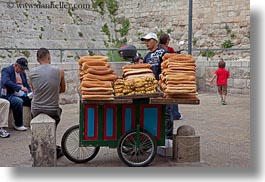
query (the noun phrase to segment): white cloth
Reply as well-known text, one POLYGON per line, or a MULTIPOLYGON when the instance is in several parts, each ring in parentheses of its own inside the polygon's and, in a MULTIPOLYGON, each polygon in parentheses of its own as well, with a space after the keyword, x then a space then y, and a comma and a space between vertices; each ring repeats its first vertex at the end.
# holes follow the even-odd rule
POLYGON ((9 110, 10 104, 8 100, 0 98, 0 128, 4 127, 8 127, 8 122, 9 110))

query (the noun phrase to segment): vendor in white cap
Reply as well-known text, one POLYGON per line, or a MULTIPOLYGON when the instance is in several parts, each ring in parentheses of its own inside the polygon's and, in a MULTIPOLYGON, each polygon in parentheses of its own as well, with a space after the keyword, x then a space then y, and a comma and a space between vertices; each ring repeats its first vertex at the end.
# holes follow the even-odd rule
MULTIPOLYGON (((152 67, 151 68, 154 74, 156 79, 159 80, 159 76, 161 73, 161 64, 163 60, 162 59, 163 56, 167 51, 159 47, 158 46, 158 39, 156 34, 151 32, 140 39, 143 41, 145 41, 146 46, 149 51, 144 58, 144 62, 142 63, 148 63, 152 65, 152 67)), ((173 124, 172 107, 169 105, 167 105, 166 108, 165 118, 166 126, 166 138, 168 139, 172 139, 173 133, 173 124)))
POLYGON ((149 33, 140 39, 143 41, 145 41, 146 46, 149 51, 144 58, 144 59, 143 63, 147 63, 152 65, 152 67, 151 68, 154 74, 156 79, 159 80, 159 75, 161 72, 161 68, 162 56, 167 52, 163 49, 158 47, 158 38, 156 34, 152 32, 149 33))

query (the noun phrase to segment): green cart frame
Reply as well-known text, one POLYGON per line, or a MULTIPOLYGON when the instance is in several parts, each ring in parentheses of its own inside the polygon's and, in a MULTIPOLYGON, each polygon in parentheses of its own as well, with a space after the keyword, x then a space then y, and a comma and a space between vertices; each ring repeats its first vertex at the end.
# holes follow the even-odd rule
POLYGON ((147 95, 141 95, 117 97, 113 101, 93 100, 80 100, 80 108, 79 125, 72 126, 64 134, 62 140, 62 148, 63 152, 68 159, 76 163, 82 163, 90 161, 98 154, 100 147, 106 146, 112 148, 117 148, 118 156, 126 165, 134 167, 141 167, 149 165, 153 160, 156 154, 157 146, 165 146, 165 109, 167 104, 199 104, 199 99, 169 99, 161 98, 159 94, 151 94, 147 95))

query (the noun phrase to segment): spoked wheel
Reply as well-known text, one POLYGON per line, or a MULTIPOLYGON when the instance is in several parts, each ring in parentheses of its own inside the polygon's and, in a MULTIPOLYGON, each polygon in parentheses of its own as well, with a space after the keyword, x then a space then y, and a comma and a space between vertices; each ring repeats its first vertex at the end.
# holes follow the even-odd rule
POLYGON ((78 163, 83 163, 87 162, 91 160, 96 156, 99 151, 100 147, 83 147, 79 146, 79 125, 75 125, 68 129, 64 134, 62 138, 61 144, 62 150, 64 154, 67 158, 73 162, 78 163))
POLYGON ((125 133, 120 139, 118 143, 118 147, 117 150, 119 157, 126 165, 134 167, 142 167, 146 166, 153 161, 154 157, 155 157, 156 151, 157 146, 156 141, 154 138, 148 131, 142 129, 138 132, 135 130, 131 130, 125 133))

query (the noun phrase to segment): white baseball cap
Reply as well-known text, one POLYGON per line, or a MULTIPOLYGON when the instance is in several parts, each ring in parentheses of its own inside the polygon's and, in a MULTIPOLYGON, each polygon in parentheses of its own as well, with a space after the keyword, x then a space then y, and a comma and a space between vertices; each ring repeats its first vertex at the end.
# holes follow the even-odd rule
POLYGON ((141 38, 141 41, 144 41, 149 39, 153 39, 157 41, 158 41, 158 38, 156 34, 152 32, 149 33, 145 35, 145 36, 141 38))

